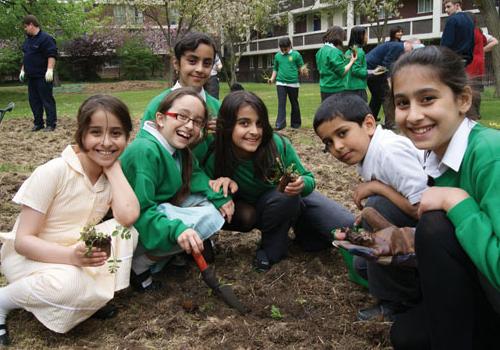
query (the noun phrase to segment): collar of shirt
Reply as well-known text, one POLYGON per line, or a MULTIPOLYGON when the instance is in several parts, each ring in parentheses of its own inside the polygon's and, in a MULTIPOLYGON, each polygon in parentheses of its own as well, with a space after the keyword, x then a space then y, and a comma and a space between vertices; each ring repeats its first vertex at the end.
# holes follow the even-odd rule
POLYGON ((81 151, 78 146, 74 145, 68 145, 61 154, 62 159, 76 172, 80 174, 84 177, 87 184, 92 190, 94 192, 100 192, 104 190, 107 179, 103 172, 93 186, 84 170, 79 158, 78 155, 81 151))
POLYGON ((377 145, 380 141, 385 131, 380 124, 376 128, 375 132, 371 139, 369 144, 368 149, 363 160, 358 164, 358 172, 364 181, 368 181, 375 180, 372 177, 374 166, 373 162, 375 161, 374 154, 376 151, 377 145))
POLYGON ((173 158, 173 156, 176 151, 176 149, 170 145, 159 131, 157 130, 156 125, 154 121, 149 120, 144 122, 143 129, 153 136, 169 153, 173 158))
MULTIPOLYGON (((206 102, 206 94, 204 88, 202 87, 200 92, 199 93, 200 97, 206 102)), ((171 88, 171 91, 173 91, 183 87, 178 80, 175 85, 171 88)))
POLYGON ((293 49, 291 49, 288 51, 289 52, 285 54, 281 51, 278 52, 282 55, 290 55, 292 53, 293 49))
POLYGON ((468 140, 469 135, 472 129, 477 123, 467 118, 464 118, 452 137, 442 159, 440 159, 433 151, 427 152, 425 160, 425 172, 434 179, 442 175, 450 168, 456 172, 458 172, 467 148, 468 140))

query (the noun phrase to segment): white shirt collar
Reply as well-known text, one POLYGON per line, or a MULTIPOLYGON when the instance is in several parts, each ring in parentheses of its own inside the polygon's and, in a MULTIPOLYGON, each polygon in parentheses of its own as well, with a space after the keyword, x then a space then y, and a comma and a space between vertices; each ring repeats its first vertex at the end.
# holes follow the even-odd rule
MULTIPOLYGON (((294 49, 290 49, 286 55, 287 55, 291 54, 293 50, 294 49)), ((283 55, 285 55, 281 50, 279 52, 283 55)))
MULTIPOLYGON (((206 93, 203 87, 202 87, 200 92, 199 93, 200 97, 206 102, 206 93)), ((171 91, 173 91, 183 87, 178 80, 175 85, 171 88, 171 91)))
POLYGON ((450 168, 457 173, 459 169, 467 148, 469 135, 472 129, 477 123, 467 118, 464 118, 452 137, 446 150, 444 155, 441 160, 432 150, 426 155, 425 164, 425 172, 431 177, 436 178, 442 175, 450 168))
POLYGON ((174 152, 175 153, 176 149, 170 145, 159 131, 157 130, 156 125, 154 121, 149 120, 144 122, 143 129, 146 131, 158 140, 163 147, 173 156, 174 152))
POLYGON ((383 136, 384 130, 381 125, 378 125, 371 139, 365 156, 361 162, 357 166, 359 175, 366 181, 370 181, 374 179, 372 179, 373 159, 373 153, 376 152, 376 148, 379 141, 383 136))

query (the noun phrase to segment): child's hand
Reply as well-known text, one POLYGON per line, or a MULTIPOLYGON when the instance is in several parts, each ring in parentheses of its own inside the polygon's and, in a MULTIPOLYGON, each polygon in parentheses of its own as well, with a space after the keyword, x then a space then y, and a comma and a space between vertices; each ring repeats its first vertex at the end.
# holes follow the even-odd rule
POLYGON ((304 187, 304 182, 302 176, 299 176, 295 181, 288 183, 288 184, 285 189, 284 193, 290 196, 300 195, 304 187))
POLYGON ((209 119, 206 126, 206 129, 208 133, 215 133, 216 131, 216 126, 217 120, 215 119, 209 119))
POLYGON ((219 210, 221 214, 226 220, 229 223, 231 223, 233 214, 234 214, 234 208, 235 210, 234 202, 231 200, 219 208, 219 210))
POLYGON ((273 84, 274 80, 273 82, 273 79, 269 78, 271 79, 268 79, 267 83, 268 81, 268 84, 273 84))
POLYGON ((359 210, 363 209, 364 205, 363 205, 362 201, 368 197, 374 195, 378 193, 376 190, 377 186, 380 184, 379 182, 375 180, 376 181, 365 182, 358 185, 355 189, 353 193, 353 200, 359 210))
POLYGON ((192 252, 196 254, 200 254, 204 249, 203 242, 199 237, 196 231, 190 228, 181 233, 181 235, 176 239, 179 245, 187 254, 191 254, 192 252))
POLYGON ((209 180, 209 185, 212 189, 215 192, 219 192, 222 186, 224 197, 227 197, 228 194, 233 194, 238 191, 238 186, 236 182, 231 179, 227 177, 220 177, 220 178, 213 180, 209 180))
POLYGON ((469 197, 469 194, 465 191, 459 188, 447 187, 430 187, 423 193, 418 210, 418 218, 425 212, 435 210, 443 210, 447 212, 456 205, 465 199, 469 197))
POLYGON ((79 242, 69 247, 72 249, 70 258, 71 260, 71 264, 76 266, 83 267, 95 267, 102 266, 107 261, 108 257, 106 253, 97 248, 92 248, 92 252, 90 256, 86 256, 87 249, 84 242, 79 242))

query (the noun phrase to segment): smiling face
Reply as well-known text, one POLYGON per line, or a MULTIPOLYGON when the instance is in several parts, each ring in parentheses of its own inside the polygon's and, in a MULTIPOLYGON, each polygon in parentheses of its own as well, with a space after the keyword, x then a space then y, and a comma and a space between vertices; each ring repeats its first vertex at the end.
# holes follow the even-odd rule
POLYGON ((238 157, 245 159, 251 158, 254 152, 255 153, 262 142, 263 128, 261 124, 260 119, 256 111, 248 105, 244 105, 238 109, 236 120, 232 133, 232 145, 238 157))
POLYGON ((317 127, 316 132, 325 145, 325 149, 329 151, 335 158, 347 164, 352 165, 357 164, 363 160, 367 152, 371 138, 375 132, 376 124, 374 117, 371 115, 367 115, 364 120, 361 126, 358 123, 345 120, 341 117, 336 117, 330 120, 324 122, 317 127))
POLYGON ((194 51, 187 51, 180 57, 180 61, 176 59, 174 61, 174 67, 179 73, 179 82, 184 88, 189 86, 201 89, 206 82, 208 81, 214 61, 214 51, 212 47, 206 44, 200 43, 194 51))
POLYGON ((177 149, 183 149, 198 139, 200 135, 201 129, 195 126, 191 119, 199 120, 203 122, 205 121, 205 110, 203 105, 199 98, 189 95, 185 95, 178 98, 173 101, 172 105, 167 112, 178 113, 190 118, 187 123, 176 119, 176 117, 166 115, 161 113, 157 113, 156 118, 156 123, 159 131, 168 143, 173 147, 177 149))
POLYGON ((471 104, 471 89, 467 87, 463 93, 457 96, 453 92, 448 86, 442 83, 431 68, 418 65, 409 65, 397 72, 393 79, 393 86, 396 121, 401 131, 407 135, 419 149, 432 150, 441 158, 444 154, 453 135, 463 120, 471 104))
POLYGON ((104 168, 110 167, 117 159, 126 147, 127 141, 126 133, 118 117, 111 113, 99 108, 90 118, 90 122, 87 129, 82 138, 82 144, 84 148, 79 154, 80 159, 84 167, 87 172, 100 172, 104 168))

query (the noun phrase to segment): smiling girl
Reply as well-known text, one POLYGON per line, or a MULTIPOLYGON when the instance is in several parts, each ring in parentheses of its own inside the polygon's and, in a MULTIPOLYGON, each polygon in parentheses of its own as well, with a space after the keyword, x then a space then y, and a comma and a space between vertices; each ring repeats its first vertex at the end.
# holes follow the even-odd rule
MULTIPOLYGON (((115 218, 96 226, 96 230, 111 234, 118 223, 124 226, 132 226, 139 214, 139 204, 122 171, 118 158, 126 146, 132 126, 128 109, 122 102, 112 96, 96 95, 87 99, 79 109, 77 118, 78 126, 75 136, 76 146, 68 146, 60 156, 37 168, 21 187, 13 199, 21 206, 21 212, 11 233, 2 235, 3 244, 1 254, 2 271, 10 284, 0 289, 0 343, 6 345, 9 341, 5 326, 5 319, 9 311, 16 308, 22 308, 30 312, 48 328, 56 332, 64 333, 91 316, 113 298, 114 292, 128 286, 131 256, 136 240, 122 240, 118 237, 113 237, 114 255, 123 261, 116 276, 109 273, 105 263, 108 258, 107 253, 93 247, 92 253, 87 256, 84 242, 79 241, 81 229, 86 225, 99 223, 111 207, 115 218)), ((112 316, 115 312, 99 316, 112 316)))
MULTIPOLYGON (((272 264, 277 263, 287 255, 289 229, 293 224, 297 242, 308 250, 316 250, 331 246, 331 230, 338 227, 350 226, 354 220, 351 214, 335 202, 314 191, 315 183, 314 177, 302 164, 294 148, 288 140, 273 132, 268 116, 267 108, 261 99, 251 92, 240 91, 232 93, 225 98, 222 104, 218 121, 215 141, 204 163, 207 174, 213 178, 227 177, 235 181, 239 189, 234 194, 236 206, 235 217, 242 216, 240 212, 255 209, 256 215, 255 222, 251 222, 251 215, 246 215, 248 221, 243 223, 246 228, 255 227, 261 230, 262 240, 256 254, 255 267, 260 270, 268 270, 272 264), (297 172, 297 176, 285 188, 283 192, 278 191, 276 182, 270 180, 276 172, 279 158, 286 169, 293 165, 297 172)), ((217 190, 224 179, 213 185, 217 190)))
POLYGON ((391 338, 396 349, 496 349, 499 343, 500 309, 500 132, 483 126, 467 118, 466 114, 471 105, 472 97, 471 89, 467 82, 462 59, 449 49, 430 46, 404 55, 396 63, 393 69, 392 82, 397 122, 400 128, 413 142, 417 148, 427 150, 426 171, 434 186, 425 191, 420 202, 419 212, 421 216, 416 231, 415 243, 423 297, 423 304, 401 317, 393 326, 391 338))
POLYGON ((156 113, 156 121, 145 121, 142 131, 126 150, 121 158, 123 169, 140 202, 140 215, 135 226, 139 232, 139 244, 133 258, 131 284, 138 292, 161 288, 160 282, 152 280, 150 269, 157 261, 165 260, 180 252, 199 253, 203 250, 203 241, 217 232, 222 227, 225 217, 230 223, 234 208, 231 198, 211 190, 208 177, 198 165, 197 160, 192 156, 189 146, 198 139, 198 136, 207 123, 207 113, 204 101, 194 88, 180 88, 168 95, 161 103, 156 113))

